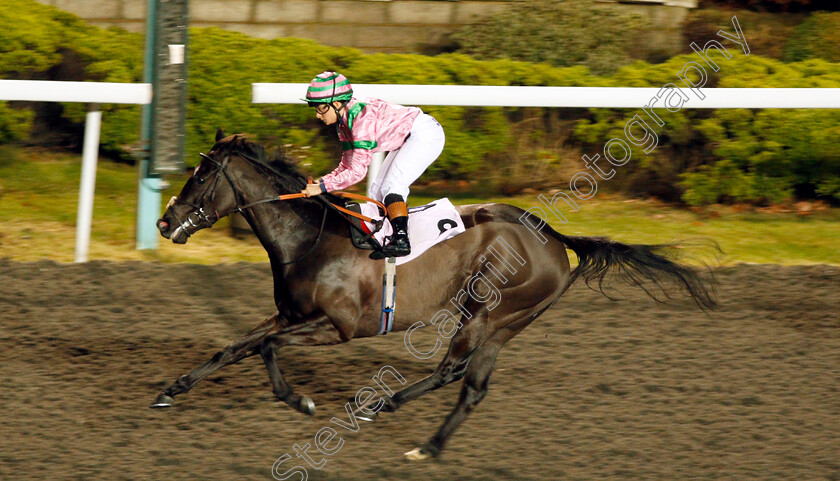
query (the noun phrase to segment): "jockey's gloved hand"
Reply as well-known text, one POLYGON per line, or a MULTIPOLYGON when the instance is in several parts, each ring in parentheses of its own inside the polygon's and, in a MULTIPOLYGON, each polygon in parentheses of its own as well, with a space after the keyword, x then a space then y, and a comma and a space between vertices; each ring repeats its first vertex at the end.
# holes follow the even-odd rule
POLYGON ((326 192, 325 185, 324 187, 323 181, 320 181, 316 183, 308 183, 302 191, 302 193, 306 195, 306 197, 310 197, 318 195, 326 192))

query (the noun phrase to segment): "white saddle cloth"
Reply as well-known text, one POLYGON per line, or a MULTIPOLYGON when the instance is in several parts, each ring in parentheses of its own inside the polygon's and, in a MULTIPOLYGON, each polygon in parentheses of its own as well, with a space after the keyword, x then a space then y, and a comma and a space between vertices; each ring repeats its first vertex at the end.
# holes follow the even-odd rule
MULTIPOLYGON (((409 238, 411 245, 411 254, 407 256, 397 257, 396 264, 400 265, 408 262, 418 257, 434 245, 462 233, 466 230, 461 218, 454 205, 445 197, 423 206, 408 208, 409 217, 408 228, 409 238)), ((375 203, 368 202, 361 205, 361 214, 378 220, 382 218, 375 203)), ((373 236, 380 244, 384 244, 385 237, 391 235, 393 231, 390 222, 385 222, 381 230, 373 236)), ((372 230, 375 226, 366 222, 368 229, 372 230)))

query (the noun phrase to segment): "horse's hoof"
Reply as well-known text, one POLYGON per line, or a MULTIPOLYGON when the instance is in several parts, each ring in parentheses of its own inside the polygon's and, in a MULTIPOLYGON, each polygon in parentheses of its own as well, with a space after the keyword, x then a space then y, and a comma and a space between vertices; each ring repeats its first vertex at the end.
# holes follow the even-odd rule
POLYGON ((174 402, 173 398, 161 392, 157 397, 154 403, 150 404, 150 408, 162 408, 171 407, 174 402))
POLYGON ((365 421, 372 422, 376 420, 378 416, 379 412, 377 411, 372 412, 369 410, 366 412, 357 409, 354 413, 354 416, 358 419, 365 421))
POLYGON ((309 415, 314 415, 316 408, 314 401, 310 398, 306 396, 302 396, 300 400, 300 405, 299 410, 303 413, 309 415))
POLYGON ((406 458, 410 461, 420 461, 432 458, 433 454, 429 450, 425 448, 416 448, 404 454, 406 458))

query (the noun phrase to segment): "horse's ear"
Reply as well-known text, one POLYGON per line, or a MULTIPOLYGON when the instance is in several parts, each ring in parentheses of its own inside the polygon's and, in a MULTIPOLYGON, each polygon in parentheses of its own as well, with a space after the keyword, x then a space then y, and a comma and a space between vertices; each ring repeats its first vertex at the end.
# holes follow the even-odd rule
POLYGON ((221 128, 218 128, 216 134, 215 141, 217 142, 226 137, 225 136, 225 135, 221 128))

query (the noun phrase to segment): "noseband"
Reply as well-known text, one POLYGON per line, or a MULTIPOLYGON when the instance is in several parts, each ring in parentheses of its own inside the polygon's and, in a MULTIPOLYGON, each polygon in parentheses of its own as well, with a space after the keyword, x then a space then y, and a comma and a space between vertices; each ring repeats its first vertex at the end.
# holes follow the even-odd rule
POLYGON ((215 176, 214 183, 210 189, 204 193, 198 205, 181 200, 176 197, 172 198, 167 205, 167 209, 177 202, 179 202, 195 209, 186 215, 186 219, 182 220, 173 211, 172 215, 180 225, 172 235, 176 235, 181 228, 188 238, 191 236, 189 227, 201 228, 205 227, 209 228, 213 226, 217 220, 221 217, 217 211, 209 213, 204 209, 203 205, 207 199, 212 200, 214 196, 215 192, 221 178, 217 173, 222 172, 234 188, 236 194, 236 190, 226 172, 226 168, 229 158, 229 154, 227 154, 221 163, 201 152, 200 156, 216 164, 218 168, 209 174, 215 176), (215 214, 215 218, 211 218, 211 214, 215 214))

